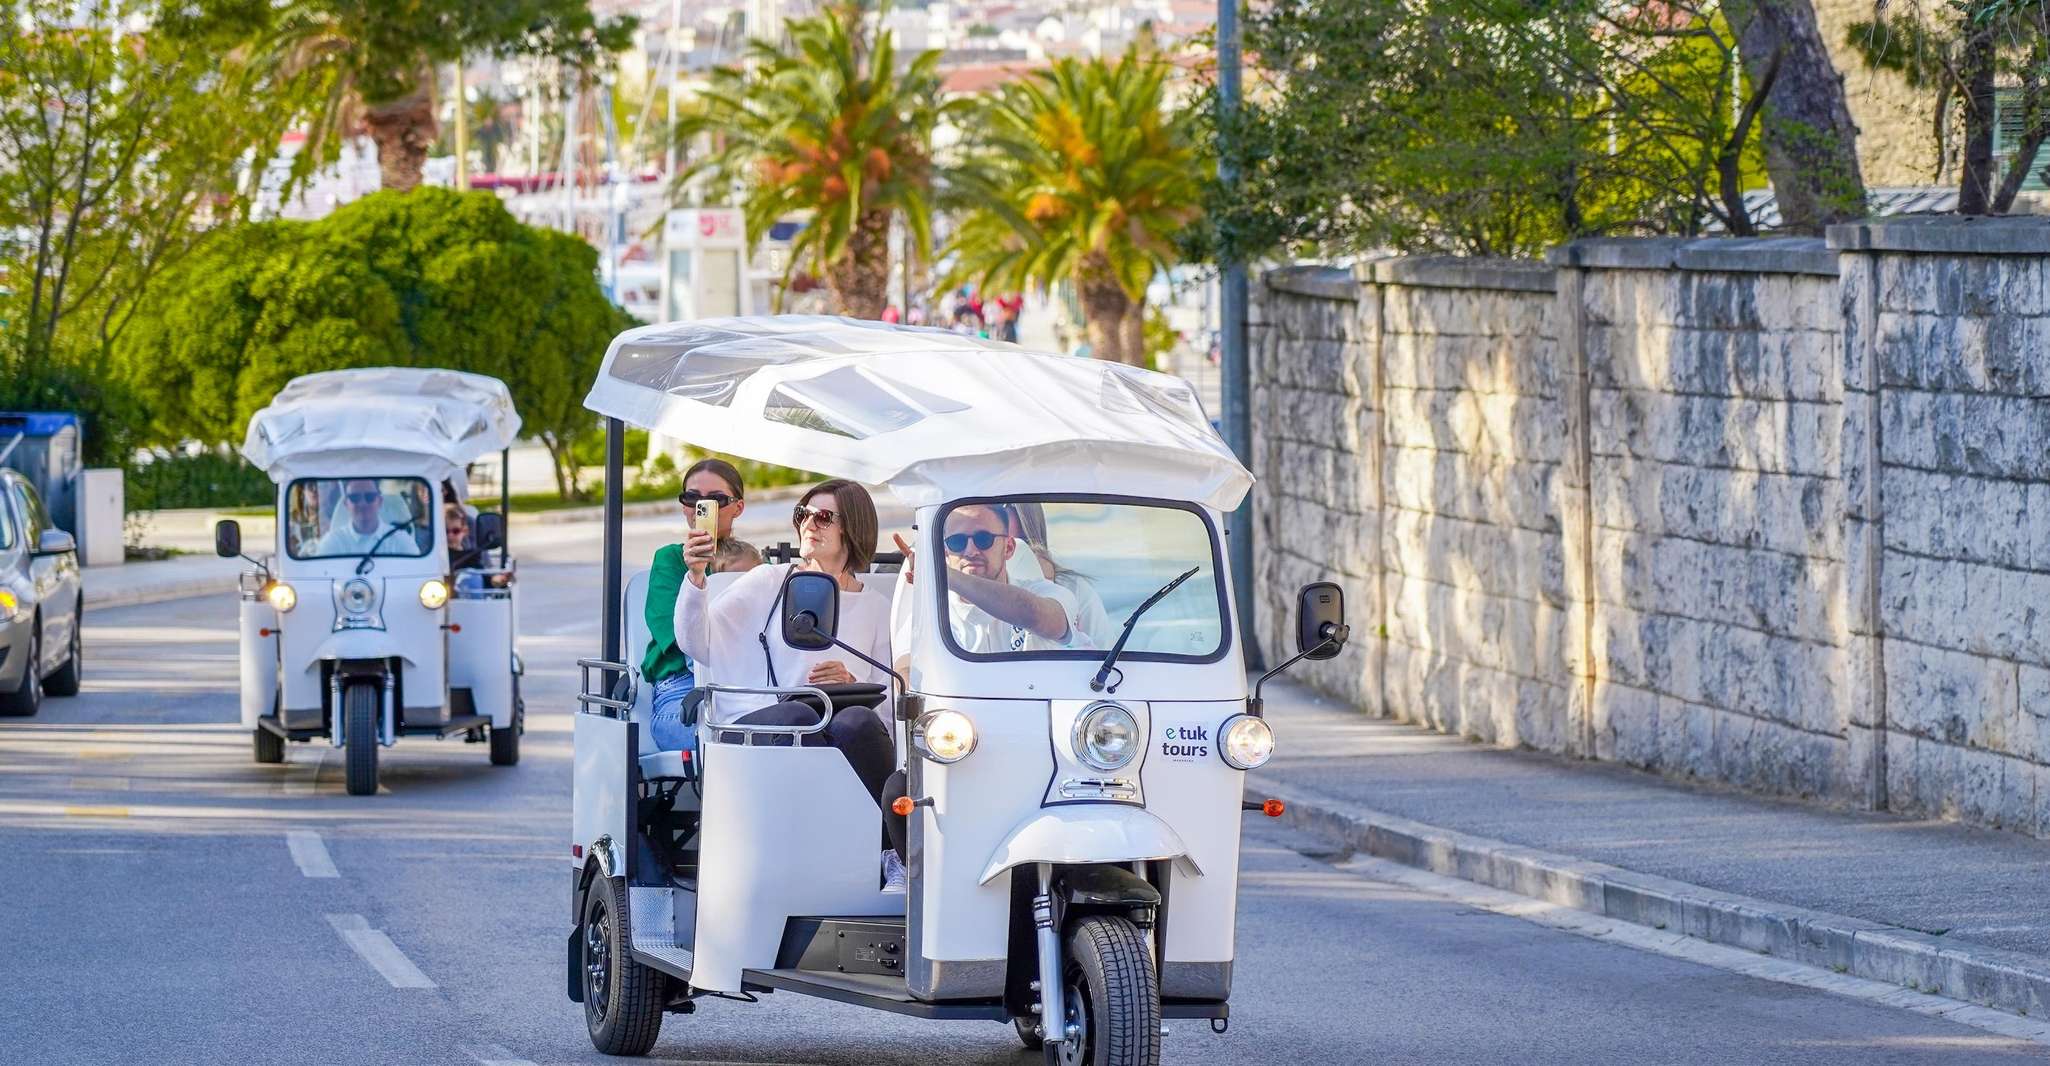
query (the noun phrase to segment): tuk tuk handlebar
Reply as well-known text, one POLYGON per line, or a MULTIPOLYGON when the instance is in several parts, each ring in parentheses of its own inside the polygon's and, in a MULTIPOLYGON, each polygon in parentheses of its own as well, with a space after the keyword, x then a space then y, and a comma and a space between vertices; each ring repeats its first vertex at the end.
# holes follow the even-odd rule
POLYGON ((723 693, 777 697, 785 700, 798 695, 809 695, 818 700, 818 706, 824 709, 817 723, 804 725, 753 724, 738 722, 719 723, 709 720, 709 707, 705 728, 710 731, 741 734, 743 745, 752 745, 758 736, 779 735, 799 737, 823 731, 833 718, 834 702, 823 689, 816 686, 797 686, 770 688, 705 684, 698 687, 712 694, 709 701, 715 706, 717 695, 723 693))
POLYGON ((621 719, 629 717, 635 696, 635 686, 629 666, 624 663, 595 658, 579 658, 576 662, 581 671, 579 701, 581 713, 594 713, 621 719), (609 680, 615 674, 625 681, 624 694, 614 695, 617 687, 609 680), (595 669, 601 675, 600 688, 595 692, 592 687, 592 673, 595 669))

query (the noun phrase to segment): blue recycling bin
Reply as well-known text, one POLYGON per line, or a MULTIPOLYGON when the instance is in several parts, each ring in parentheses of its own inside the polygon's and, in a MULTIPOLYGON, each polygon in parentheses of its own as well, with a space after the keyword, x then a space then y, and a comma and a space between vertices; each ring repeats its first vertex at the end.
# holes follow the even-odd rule
POLYGON ((79 536, 77 509, 82 468, 81 429, 78 415, 68 412, 0 412, 0 465, 19 471, 32 483, 57 527, 79 536))

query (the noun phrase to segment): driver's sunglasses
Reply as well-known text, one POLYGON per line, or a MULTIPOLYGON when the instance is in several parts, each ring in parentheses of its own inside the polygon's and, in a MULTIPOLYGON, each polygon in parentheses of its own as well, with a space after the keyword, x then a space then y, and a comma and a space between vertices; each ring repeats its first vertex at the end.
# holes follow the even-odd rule
POLYGON ((723 509, 736 501, 736 497, 721 492, 703 493, 693 490, 688 490, 681 493, 678 498, 683 505, 694 508, 698 503, 707 500, 715 502, 716 506, 723 509))
POLYGON ((948 553, 955 555, 961 555, 965 553, 971 540, 978 551, 988 552, 1001 535, 987 530, 970 533, 961 533, 945 536, 942 542, 948 553))
POLYGON ((346 494, 346 498, 353 503, 368 503, 378 501, 382 496, 381 492, 352 492, 346 494))
POLYGON ((810 519, 816 519, 821 527, 831 527, 838 521, 838 515, 830 509, 815 508, 800 504, 793 509, 793 523, 796 528, 802 529, 810 519))

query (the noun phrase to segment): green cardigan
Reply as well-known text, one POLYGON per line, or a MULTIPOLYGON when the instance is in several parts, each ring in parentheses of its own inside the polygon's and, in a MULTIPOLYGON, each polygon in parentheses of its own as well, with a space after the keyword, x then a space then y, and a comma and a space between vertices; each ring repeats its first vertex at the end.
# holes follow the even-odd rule
POLYGON ((658 549, 653 558, 644 613, 651 639, 641 663, 642 678, 650 683, 692 673, 692 662, 677 645, 674 629, 675 606, 687 571, 680 545, 672 544, 658 549))

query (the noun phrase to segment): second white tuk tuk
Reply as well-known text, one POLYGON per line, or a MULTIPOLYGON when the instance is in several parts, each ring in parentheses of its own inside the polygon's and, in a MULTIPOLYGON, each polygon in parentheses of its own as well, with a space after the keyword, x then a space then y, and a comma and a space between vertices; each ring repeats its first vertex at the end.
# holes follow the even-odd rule
POLYGON ((373 794, 379 788, 378 752, 402 736, 463 737, 488 744, 493 765, 517 764, 524 717, 515 640, 515 564, 505 545, 504 461, 521 423, 504 383, 490 377, 436 369, 365 368, 296 377, 250 420, 242 453, 277 485, 275 540, 258 555, 244 555, 238 522, 223 519, 216 527, 216 553, 249 560, 240 596, 241 715, 259 763, 283 762, 286 742, 324 742, 343 749, 347 792, 373 794), (467 466, 494 453, 501 457, 500 512, 476 514, 468 503, 467 466), (471 531, 470 544, 450 544, 448 512, 453 505, 471 531))
MULTIPOLYGON (((1252 486, 1182 380, 1145 370, 876 323, 791 316, 678 323, 632 330, 617 338, 586 401, 609 425, 603 657, 586 660, 576 745, 567 993, 582 1004, 594 1046, 614 1055, 648 1052, 666 1013, 693 1013, 701 1002, 786 991, 920 1017, 1005 1022, 1050 1062, 1150 1066, 1159 1060, 1164 1018, 1206 1019, 1221 1033, 1230 1017, 1242 810, 1279 808, 1245 799, 1244 773, 1269 757, 1274 742, 1248 678, 1220 521, 1252 486), (730 454, 885 486, 914 512, 911 561, 888 556, 860 582, 895 596, 891 685, 787 686, 774 693, 838 715, 878 707, 892 725, 908 789, 891 806, 908 820, 907 887, 890 892, 877 869, 883 813, 837 750, 790 744, 791 727, 737 724, 724 705, 768 691, 723 684, 721 663, 696 663, 704 699, 688 750, 659 751, 649 727, 650 692, 631 668, 646 646, 644 576, 626 577, 620 556, 621 439, 628 423, 730 454), (1065 612, 1058 640, 991 623, 979 600, 997 584, 1044 591, 1065 612)), ((860 655, 835 637, 839 588, 829 576, 792 570, 762 639, 860 655)), ((1337 586, 1319 582, 1302 590, 1298 658, 1335 656, 1347 638, 1337 586)))

